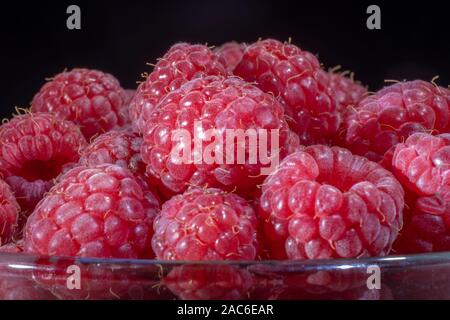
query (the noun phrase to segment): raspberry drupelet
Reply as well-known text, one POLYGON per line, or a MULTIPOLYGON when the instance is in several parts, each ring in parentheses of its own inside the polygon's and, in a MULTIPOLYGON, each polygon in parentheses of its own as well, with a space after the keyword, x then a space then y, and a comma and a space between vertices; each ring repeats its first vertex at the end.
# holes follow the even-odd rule
POLYGON ((392 170, 406 189, 408 194, 407 200, 408 208, 405 217, 405 226, 395 244, 394 249, 399 253, 413 253, 443 251, 450 251, 450 134, 443 134, 436 136, 423 133, 414 133, 405 142, 397 145, 392 158, 392 170))
MULTIPOLYGON (((15 233, 18 221, 20 209, 19 205, 16 200, 15 197, 7 183, 0 179, 0 246, 9 243, 15 233)), ((0 252, 4 252, 1 249, 0 252)))
POLYGON ((325 142, 332 138, 337 132, 342 120, 339 107, 327 90, 328 78, 321 70, 319 61, 312 53, 305 51, 290 43, 284 43, 271 39, 254 42, 247 47, 241 61, 234 70, 234 74, 249 82, 253 82, 265 92, 271 93, 282 101, 286 109, 286 114, 292 118, 289 124, 299 135, 301 143, 307 145, 325 142))
POLYGON ((164 203, 160 214, 154 221, 154 236, 152 240, 152 246, 157 258, 165 260, 204 261, 225 260, 254 260, 259 252, 259 241, 257 231, 257 218, 253 209, 246 200, 232 193, 226 193, 218 189, 205 189, 195 188, 175 197, 164 203))
POLYGON ((233 191, 245 197, 255 192, 257 185, 263 181, 262 170, 271 166, 270 162, 281 159, 298 147, 298 137, 288 128, 282 105, 270 95, 236 77, 223 78, 223 77, 210 76, 193 80, 167 95, 154 109, 146 124, 146 129, 142 146, 142 158, 147 164, 147 173, 158 181, 163 192, 174 194, 183 193, 189 186, 210 187, 218 187, 228 191, 233 191), (248 133, 248 131, 255 133, 256 141, 253 146, 247 139, 244 146, 236 139, 227 138, 227 133, 248 133), (201 152, 193 151, 184 153, 187 159, 178 159, 178 149, 196 145, 195 140, 202 146, 201 152), (172 132, 188 132, 190 137, 181 137, 174 139, 172 132), (218 136, 223 141, 222 146, 215 140, 218 136), (206 152, 214 145, 214 152, 206 152), (239 154, 243 154, 245 159, 240 159, 239 154), (211 130, 213 137, 207 137, 211 130), (268 159, 263 159, 262 154, 266 155, 268 159), (267 138, 265 144, 263 132, 267 138), (212 159, 206 159, 212 154, 212 159))
POLYGON ((271 257, 279 259, 305 259, 352 258, 387 255, 402 226, 403 221, 404 193, 400 184, 389 171, 363 157, 352 155, 347 149, 318 145, 308 147, 286 157, 275 172, 266 179, 263 186, 259 211, 260 219, 264 222, 263 235, 271 257))
POLYGON ((88 145, 78 126, 69 121, 62 120, 50 113, 29 113, 22 115, 16 116, 0 127, 0 169, 6 181, 11 187, 20 205, 23 212, 31 212, 44 193, 49 190, 54 183, 54 179, 62 172, 64 166, 78 161, 80 151, 88 145))
POLYGON ((213 51, 216 56, 218 56, 219 60, 226 68, 231 74, 239 63, 242 59, 245 49, 246 45, 244 43, 240 43, 232 41, 233 42, 228 42, 214 49, 213 51))
POLYGON ((47 82, 34 97, 31 106, 32 112, 52 112, 62 119, 70 120, 79 125, 87 140, 94 136, 125 125, 129 122, 127 95, 125 91, 120 85, 119 81, 112 75, 95 70, 77 68, 70 71, 65 71, 57 75, 47 82))
POLYGON ((24 230, 24 246, 26 252, 43 255, 56 256, 73 256, 115 258, 148 258, 153 256, 150 243, 153 234, 152 227, 153 220, 159 211, 159 203, 155 196, 147 190, 143 189, 131 172, 125 168, 115 165, 106 164, 91 168, 79 166, 65 173, 42 201, 38 205, 28 220, 24 230))
POLYGON ((398 143, 402 142, 414 132, 426 132, 434 134, 444 133, 450 131, 450 91, 445 88, 420 80, 408 82, 402 82, 391 85, 364 99, 355 108, 349 108, 342 129, 339 134, 340 138, 344 140, 343 145, 351 150, 354 154, 362 155, 374 161, 380 161, 387 152, 398 143))
POLYGON ((172 46, 169 50, 156 64, 153 70, 138 88, 135 95, 130 104, 130 116, 132 121, 133 127, 136 131, 142 132, 146 121, 156 104, 168 93, 178 88, 187 81, 208 75, 227 75, 227 71, 218 58, 207 46, 198 44, 179 43, 172 46))

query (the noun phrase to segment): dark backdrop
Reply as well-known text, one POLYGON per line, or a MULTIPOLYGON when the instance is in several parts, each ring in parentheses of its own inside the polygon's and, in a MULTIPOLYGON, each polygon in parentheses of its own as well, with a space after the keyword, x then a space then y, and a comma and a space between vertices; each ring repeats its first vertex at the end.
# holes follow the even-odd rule
POLYGON ((79 66, 101 69, 112 73, 117 76, 125 87, 133 88, 141 72, 149 70, 144 62, 153 62, 166 51, 171 44, 178 41, 188 41, 216 45, 231 40, 251 42, 260 37, 274 37, 284 41, 291 37, 294 43, 305 49, 318 54, 322 62, 328 67, 340 64, 356 73, 357 78, 375 90, 382 86, 384 79, 408 79, 421 78, 429 81, 434 75, 440 75, 439 84, 444 85, 450 84, 449 43, 449 1, 427 1, 423 2, 403 1, 330 1, 316 0, 285 2, 224 0, 194 1, 96 1, 15 1, 7 5, 1 2, 0 15, 0 111, 2 117, 9 115, 15 106, 27 106, 35 93, 43 83, 45 78, 68 68, 79 66), (70 31, 66 29, 66 7, 71 4, 78 4, 82 11, 82 31, 70 31), (366 28, 366 7, 373 3, 380 5, 382 12, 382 30, 371 31, 366 28))

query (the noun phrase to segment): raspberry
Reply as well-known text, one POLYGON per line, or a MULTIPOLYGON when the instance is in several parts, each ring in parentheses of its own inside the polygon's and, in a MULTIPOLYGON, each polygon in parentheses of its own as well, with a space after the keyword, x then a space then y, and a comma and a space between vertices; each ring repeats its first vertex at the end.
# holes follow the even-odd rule
POLYGON ((0 180, 0 246, 5 243, 8 243, 11 239, 16 229, 20 210, 19 204, 17 202, 9 186, 2 180, 0 180))
POLYGON ((425 133, 415 133, 409 137, 405 142, 396 146, 392 160, 393 171, 401 182, 416 195, 421 196, 433 195, 437 193, 446 193, 450 195, 450 134, 445 134, 437 136, 433 136, 425 133))
POLYGON ((241 61, 245 50, 246 45, 243 43, 239 43, 232 41, 234 42, 227 42, 221 46, 214 49, 214 55, 218 56, 219 60, 226 68, 231 74, 235 68, 241 61))
POLYGON ((243 197, 255 191, 257 184, 262 182, 261 169, 269 166, 262 163, 261 152, 271 157, 278 155, 282 158, 298 147, 298 137, 290 131, 284 118, 283 107, 272 97, 254 86, 234 77, 226 78, 210 76, 189 81, 179 89, 168 94, 154 109, 146 124, 146 129, 142 146, 142 156, 147 165, 147 173, 159 180, 161 189, 169 193, 178 194, 184 192, 189 185, 198 186, 219 187, 228 191, 235 191, 243 197), (220 150, 215 150, 214 159, 205 159, 206 151, 215 138, 202 138, 210 128, 226 143, 226 133, 253 130, 257 136, 257 146, 245 142, 245 148, 234 139, 220 150), (187 142, 182 139, 173 139, 172 133, 180 130, 187 131, 191 136, 192 144, 201 139, 202 152, 198 152, 202 159, 195 158, 195 150, 186 156, 188 161, 181 161, 175 157, 176 151, 184 146, 191 146, 191 141, 187 142), (276 154, 270 152, 273 136, 279 141, 279 149, 276 154), (267 134, 267 143, 262 144, 262 130, 267 134), (238 162, 237 152, 246 156, 238 162), (201 128, 195 128, 196 122, 201 124, 201 128), (251 162, 251 158, 257 157, 256 161, 251 162), (230 161, 230 154, 234 157, 230 161), (269 150, 265 152, 266 145, 269 150))
POLYGON ((404 193, 402 187, 392 174, 377 164, 362 157, 353 155, 347 149, 317 145, 289 155, 280 165, 277 171, 267 178, 263 186, 259 214, 264 223, 264 237, 270 253, 274 258, 305 259, 350 258, 385 255, 389 253, 393 242, 402 226, 402 213, 404 205, 404 193))
POLYGON ((185 265, 175 268, 164 278, 162 283, 168 287, 179 299, 188 300, 237 300, 247 298, 253 283, 252 275, 245 269, 229 265, 185 265))
POLYGON ((269 38, 268 40, 259 41, 247 47, 241 61, 234 70, 234 74, 250 82, 255 82, 265 92, 269 92, 281 99, 286 109, 286 114, 293 118, 292 128, 299 134, 302 144, 310 144, 324 141, 333 137, 339 128, 341 121, 341 116, 338 106, 328 92, 328 79, 321 71, 319 62, 315 56, 309 52, 305 51, 290 43, 283 43, 269 38))
POLYGON ((164 204, 160 215, 155 219, 154 226, 155 235, 152 240, 152 247, 158 259, 169 260, 202 261, 207 260, 254 260, 258 252, 257 220, 254 210, 245 200, 234 194, 229 194, 217 189, 203 189, 195 188, 181 195, 177 195, 164 204))
POLYGON ((117 79, 111 75, 97 70, 79 69, 74 69, 67 72, 63 72, 57 75, 43 86, 33 99, 31 109, 34 112, 54 112, 59 118, 70 120, 74 122, 80 126, 83 133, 88 140, 93 136, 127 124, 129 121, 128 112, 127 97, 125 91, 121 87, 117 79))
POLYGON ((336 102, 339 109, 342 113, 346 108, 356 106, 365 96, 367 93, 367 89, 353 79, 352 73, 349 78, 346 76, 346 72, 339 73, 333 72, 326 72, 322 70, 318 71, 322 74, 321 76, 327 78, 327 84, 326 88, 328 93, 333 99, 336 102))
POLYGON ((24 230, 25 252, 53 256, 73 256, 115 258, 145 258, 153 256, 150 245, 152 233, 151 225, 158 210, 158 202, 152 193, 143 189, 130 171, 120 166, 107 164, 91 168, 81 166, 73 169, 63 175, 58 183, 50 190, 48 194, 38 205, 28 220, 24 230))
POLYGON ((11 187, 21 207, 22 211, 31 212, 44 193, 50 189, 53 184, 53 180, 60 174, 64 165, 79 160, 79 151, 87 145, 86 141, 78 127, 71 122, 58 119, 55 115, 48 113, 37 113, 17 116, 0 127, 0 170, 4 176, 6 181, 11 187))
POLYGON ((353 153, 365 156, 374 161, 380 161, 385 153, 398 143, 403 141, 410 135, 415 132, 431 131, 437 134, 450 130, 450 116, 449 111, 450 91, 446 89, 424 81, 417 80, 410 82, 404 82, 391 85, 364 99, 354 108, 349 108, 341 134, 344 145, 350 149, 353 153))
POLYGON ((184 83, 192 79, 208 75, 226 75, 227 73, 224 66, 218 61, 218 59, 208 47, 198 44, 178 43, 171 47, 167 53, 160 59, 146 79, 138 88, 135 96, 132 100, 130 106, 130 115, 134 129, 140 132, 144 131, 144 126, 146 121, 156 104, 168 93, 178 88, 184 83))
POLYGON ((407 189, 409 194, 407 202, 410 208, 405 220, 405 226, 395 244, 395 250, 400 253, 410 253, 444 251, 450 250, 450 134, 444 134, 434 136, 423 133, 414 133, 405 142, 397 145, 392 158, 392 170, 407 189))
POLYGON ((142 138, 137 134, 128 129, 121 129, 119 130, 113 130, 99 136, 87 147, 81 152, 79 163, 85 166, 94 167, 103 164, 116 164, 128 169, 137 177, 145 181, 145 174, 146 166, 142 159, 140 151, 142 142, 142 138))

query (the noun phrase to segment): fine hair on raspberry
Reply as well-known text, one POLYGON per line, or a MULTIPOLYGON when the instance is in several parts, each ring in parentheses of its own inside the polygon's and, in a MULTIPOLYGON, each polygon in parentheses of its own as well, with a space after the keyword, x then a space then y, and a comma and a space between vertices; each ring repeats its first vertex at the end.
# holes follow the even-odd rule
POLYGON ((417 80, 406 82, 400 82, 386 87, 372 95, 365 98, 355 107, 347 109, 344 123, 338 136, 343 140, 341 144, 356 154, 364 156, 374 161, 380 161, 386 152, 390 151, 397 144, 402 142, 415 132, 425 132, 435 134, 444 133, 450 131, 450 90, 422 80, 417 80))
POLYGON ((140 132, 144 131, 145 122, 158 102, 168 93, 179 88, 183 84, 192 79, 210 75, 217 75, 226 76, 228 73, 224 65, 220 62, 218 57, 206 45, 183 43, 177 43, 170 48, 167 52, 154 66, 153 70, 139 86, 130 104, 130 115, 134 129, 140 132))
POLYGON ((265 92, 272 94, 281 100, 291 121, 289 124, 298 134, 302 143, 308 145, 316 143, 325 143, 336 134, 341 123, 342 117, 339 108, 334 99, 329 93, 327 86, 329 81, 327 76, 322 73, 318 59, 312 53, 303 50, 291 43, 285 43, 272 39, 258 41, 246 47, 243 57, 234 70, 234 74, 249 82, 253 82, 265 92))

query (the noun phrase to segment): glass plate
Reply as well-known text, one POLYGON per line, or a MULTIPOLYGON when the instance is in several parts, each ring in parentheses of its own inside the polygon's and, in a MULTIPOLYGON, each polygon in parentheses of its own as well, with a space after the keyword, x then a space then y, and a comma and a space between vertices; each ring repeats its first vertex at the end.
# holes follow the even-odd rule
POLYGON ((228 262, 171 262, 151 260, 133 260, 77 258, 39 257, 21 254, 0 254, 0 299, 196 299, 254 299, 258 300, 323 299, 450 299, 450 252, 428 254, 344 260, 272 261, 228 262))

